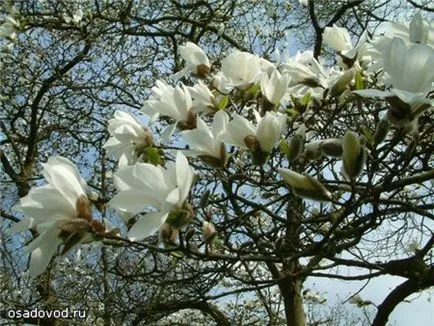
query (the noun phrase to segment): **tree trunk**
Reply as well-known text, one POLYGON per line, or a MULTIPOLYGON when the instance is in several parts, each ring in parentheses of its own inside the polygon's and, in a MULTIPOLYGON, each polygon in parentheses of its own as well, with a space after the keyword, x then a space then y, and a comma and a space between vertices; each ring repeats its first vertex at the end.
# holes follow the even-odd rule
POLYGON ((298 259, 291 259, 290 257, 297 253, 301 245, 300 238, 302 209, 302 200, 295 196, 289 200, 287 205, 286 216, 288 223, 282 249, 283 257, 283 269, 280 273, 283 277, 281 282, 279 282, 279 287, 283 297, 287 324, 289 326, 305 326, 306 324, 302 294, 302 287, 304 280, 303 276, 294 277, 293 275, 299 274, 301 267, 298 259))
POLYGON ((304 309, 303 305, 302 290, 302 286, 303 282, 299 279, 293 280, 288 279, 284 279, 279 283, 279 287, 283 297, 285 310, 285 315, 288 326, 305 326, 306 324, 304 309))

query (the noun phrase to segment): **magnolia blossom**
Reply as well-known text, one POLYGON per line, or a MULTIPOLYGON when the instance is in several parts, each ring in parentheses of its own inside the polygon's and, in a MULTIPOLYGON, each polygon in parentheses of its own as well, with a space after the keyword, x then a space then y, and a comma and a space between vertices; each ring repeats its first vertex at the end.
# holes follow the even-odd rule
POLYGON ((325 27, 323 35, 324 41, 328 45, 335 50, 339 54, 338 61, 339 65, 345 67, 352 67, 354 64, 356 59, 361 57, 366 52, 366 48, 365 44, 367 39, 367 30, 362 34, 355 48, 352 43, 350 34, 348 33, 347 29, 339 27, 334 24, 333 27, 325 27))
POLYGON ((247 148, 251 150, 256 150, 256 142, 263 152, 270 152, 273 147, 280 139, 282 131, 286 121, 286 116, 280 113, 272 112, 266 112, 265 116, 261 117, 257 111, 253 109, 257 124, 256 126, 251 122, 245 118, 235 113, 233 120, 229 122, 227 130, 223 137, 224 141, 243 148, 247 148))
POLYGON ((114 176, 114 180, 119 192, 110 202, 111 206, 122 211, 136 214, 142 211, 146 207, 150 210, 141 216, 138 220, 131 228, 128 234, 129 238, 134 241, 143 239, 159 230, 166 221, 173 226, 177 227, 183 224, 192 217, 191 206, 186 203, 187 196, 188 196, 193 179, 193 171, 190 167, 187 160, 182 152, 178 151, 176 157, 176 164, 168 164, 167 169, 147 163, 138 163, 133 166, 124 167, 118 170, 114 176))
POLYGON ((159 102, 163 94, 173 92, 175 88, 169 85, 164 81, 158 80, 157 80, 155 86, 151 88, 151 93, 148 99, 144 102, 141 110, 146 114, 151 116, 151 122, 155 121, 159 116, 159 112, 154 109, 154 105, 159 102))
POLYGON ((32 189, 27 196, 23 197, 16 209, 22 212, 26 217, 12 227, 12 231, 21 232, 34 227, 41 234, 27 246, 25 252, 32 252, 29 265, 29 271, 32 276, 37 276, 43 272, 60 245, 65 244, 62 253, 65 253, 76 244, 92 240, 94 234, 104 234, 104 226, 100 222, 92 220, 89 202, 86 196, 87 188, 86 182, 81 178, 77 169, 71 161, 62 157, 51 157, 44 166, 43 174, 49 185, 32 189))
POLYGON ((153 143, 152 137, 148 129, 144 128, 131 114, 119 110, 114 113, 114 118, 109 120, 108 130, 111 136, 103 146, 109 154, 115 156, 119 161, 119 165, 127 165, 136 163, 143 155, 145 149, 150 147, 153 143))
POLYGON ((243 52, 236 50, 222 60, 222 72, 226 78, 226 82, 232 87, 236 87, 241 89, 245 89, 258 81, 261 75, 262 71, 262 67, 264 63, 258 56, 251 54, 247 52, 243 52))
POLYGON ((402 39, 407 42, 417 43, 424 44, 434 47, 434 21, 429 22, 425 21, 419 13, 416 13, 413 17, 410 23, 403 23, 403 24, 392 22, 387 22, 381 25, 385 31, 385 35, 392 38, 397 37, 402 39))
POLYGON ((180 47, 180 52, 181 56, 186 62, 187 66, 187 70, 196 75, 200 77, 205 77, 210 71, 210 63, 208 58, 202 49, 195 44, 191 42, 187 42, 186 44, 180 47))
POLYGON ((389 91, 383 91, 371 89, 354 91, 358 95, 366 97, 380 97, 385 98, 391 103, 392 107, 388 113, 388 117, 391 122, 398 125, 405 125, 411 123, 423 110, 432 105, 431 101, 424 97, 434 89, 433 85, 434 79, 434 49, 423 44, 414 44, 406 45, 402 39, 395 38, 384 48, 383 60, 384 70, 387 74, 386 78, 386 83, 392 87, 389 91))
POLYGON ((212 125, 212 131, 209 127, 201 118, 197 118, 197 128, 193 130, 183 131, 181 134, 187 144, 193 149, 192 154, 203 158, 206 162, 215 163, 210 165, 223 166, 226 161, 226 153, 224 145, 222 141, 222 136, 226 131, 229 119, 227 114, 223 111, 219 111, 214 115, 214 119, 212 125))
POLYGON ((162 134, 162 143, 166 142, 173 133, 176 127, 178 127, 183 130, 186 129, 192 129, 196 127, 196 118, 192 110, 192 99, 188 89, 182 84, 173 88, 166 89, 164 93, 163 92, 158 100, 148 100, 146 105, 142 106, 142 111, 149 116, 153 116, 157 115, 166 116, 176 121, 169 125, 162 134))
POLYGON ((314 57, 312 51, 306 51, 302 53, 298 52, 295 57, 286 61, 284 65, 286 72, 291 76, 291 80, 290 87, 298 84, 303 84, 312 87, 320 87, 327 88, 327 81, 328 77, 326 71, 322 66, 314 57))
POLYGON ((323 34, 323 38, 325 43, 331 47, 336 51, 340 52, 345 51, 352 49, 352 44, 351 37, 346 28, 342 28, 337 26, 333 23, 333 27, 325 27, 323 34))
POLYGON ((408 47, 404 43, 401 39, 394 38, 384 53, 384 68, 389 77, 389 82, 392 88, 414 93, 427 93, 433 89, 434 73, 433 66, 434 68, 434 49, 421 44, 414 44, 408 47))
POLYGON ((278 105, 288 89, 288 85, 291 78, 287 73, 282 74, 281 75, 277 69, 274 69, 270 77, 266 74, 263 74, 261 80, 261 91, 268 101, 276 106, 278 105))
POLYGON ((192 98, 192 108, 195 113, 214 113, 218 105, 217 100, 213 93, 209 89, 203 82, 199 81, 200 82, 191 87, 188 87, 188 90, 192 98))

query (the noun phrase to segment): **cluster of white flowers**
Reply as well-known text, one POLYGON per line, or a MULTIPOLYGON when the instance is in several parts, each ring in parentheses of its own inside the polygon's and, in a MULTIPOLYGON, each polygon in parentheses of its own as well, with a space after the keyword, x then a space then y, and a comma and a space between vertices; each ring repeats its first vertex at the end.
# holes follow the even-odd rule
MULTIPOLYGON (((17 37, 17 34, 21 27, 20 23, 16 17, 18 13, 15 7, 11 6, 13 7, 6 8, 10 13, 5 17, 4 21, 0 25, 0 59, 8 55, 8 54, 12 48, 15 41, 17 37)), ((0 70, 2 66, 2 64, 0 61, 0 70)))
POLYGON ((384 23, 385 36, 374 39, 368 52, 372 55, 373 63, 368 71, 382 72, 382 81, 386 90, 373 89, 359 90, 353 92, 361 96, 384 98, 390 105, 387 115, 388 121, 396 126, 403 127, 410 131, 416 131, 418 116, 433 105, 433 100, 426 96, 434 90, 434 54, 434 24, 425 22, 417 13, 409 24, 384 23))
MULTIPOLYGON (((341 138, 316 139, 309 143, 310 133, 304 125, 293 125, 294 134, 286 141, 281 135, 288 136, 289 107, 304 106, 302 114, 309 116, 327 100, 349 101, 357 96, 385 98, 390 105, 385 119, 378 126, 390 123, 400 127, 416 128, 418 115, 433 105, 427 95, 433 91, 434 71, 433 28, 416 15, 409 26, 387 25, 386 37, 369 40, 365 31, 355 46, 347 30, 336 26, 326 28, 323 35, 325 43, 336 51, 339 67, 325 67, 309 50, 276 64, 250 53, 234 51, 221 61, 221 71, 213 72, 210 60, 200 47, 189 42, 179 48, 187 67, 180 74, 189 72, 200 80, 190 87, 181 83, 173 86, 158 80, 141 111, 150 118, 150 126, 146 127, 128 112, 116 111, 113 119, 109 121, 108 130, 111 136, 104 146, 110 155, 119 160, 119 168, 113 179, 119 191, 109 204, 123 214, 141 214, 129 231, 128 236, 132 241, 141 240, 160 230, 160 239, 165 243, 175 243, 178 230, 194 219, 194 210, 188 198, 195 174, 184 155, 196 157, 213 168, 225 168, 229 163, 226 144, 236 146, 241 154, 249 152, 253 164, 260 166, 267 164, 270 153, 277 149, 291 161, 301 158, 311 160, 324 155, 343 160, 342 173, 349 181, 359 177, 364 167, 366 156, 365 141, 350 130, 341 138), (160 156, 165 144, 173 140, 177 129, 188 147, 176 152, 175 162, 164 163, 160 156), (162 119, 169 124, 161 134, 159 145, 154 144, 151 125, 158 119, 162 119), (381 77, 376 89, 364 89, 357 80, 370 81, 373 74, 381 77)), ((62 158, 51 158, 45 166, 45 176, 49 185, 32 190, 21 202, 21 210, 29 217, 15 226, 15 231, 25 230, 35 226, 41 234, 28 248, 33 251, 30 266, 33 276, 42 272, 59 245, 64 244, 64 252, 74 245, 104 235, 105 228, 93 220, 84 182, 71 162, 62 158)), ((278 173, 297 195, 319 201, 333 201, 333 195, 317 178, 280 167, 278 173)), ((388 130, 376 132, 375 142, 382 142, 388 130)), ((215 229, 204 223, 206 231, 214 236, 215 229)))
POLYGON ((25 214, 26 217, 12 227, 12 231, 18 232, 34 228, 40 235, 25 248, 27 252, 32 251, 29 267, 30 274, 36 276, 43 272, 46 268, 59 246, 63 244, 62 254, 67 253, 75 244, 92 241, 104 235, 105 227, 102 223, 92 218, 92 213, 87 193, 87 186, 85 181, 81 178, 77 169, 69 159, 61 157, 52 157, 43 165, 44 169, 43 174, 48 183, 44 186, 32 189, 27 196, 23 197, 15 209, 25 214))

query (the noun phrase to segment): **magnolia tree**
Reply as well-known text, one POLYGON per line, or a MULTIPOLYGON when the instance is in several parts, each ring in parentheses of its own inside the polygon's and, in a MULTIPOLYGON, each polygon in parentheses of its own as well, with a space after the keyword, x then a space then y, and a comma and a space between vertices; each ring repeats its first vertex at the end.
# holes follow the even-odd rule
MULTIPOLYGON (((432 251, 434 244, 433 157, 434 25, 417 13, 406 23, 383 23, 377 35, 366 30, 355 40, 346 29, 333 23, 318 30, 312 1, 300 1, 310 12, 320 47, 291 56, 280 54, 273 60, 248 52, 230 48, 222 59, 207 54, 206 47, 189 41, 175 47, 183 65, 175 74, 149 81, 151 94, 135 109, 116 110, 112 117, 96 116, 95 123, 107 121, 106 135, 89 141, 94 147, 81 156, 99 156, 94 166, 84 166, 72 156, 54 154, 42 162, 42 176, 30 190, 22 176, 13 173, 13 167, 2 150, 2 167, 18 187, 21 197, 9 211, 1 209, 7 225, 5 249, 5 263, 3 279, 7 309, 29 308, 61 309, 63 305, 87 310, 95 324, 188 323, 299 325, 325 323, 333 326, 346 321, 330 317, 340 309, 327 311, 326 296, 304 286, 309 277, 357 281, 398 275, 401 281, 378 305, 354 293, 347 301, 363 311, 363 323, 385 325, 395 307, 409 296, 434 286, 432 251), (28 253, 28 270, 20 277, 23 267, 6 267, 28 253), (21 250, 19 233, 32 235, 21 250), (322 41, 333 55, 320 58, 322 41), (67 289, 68 301, 62 301, 60 289, 67 289), (33 300, 32 288, 39 292, 38 300, 33 300)), ((6 47, 13 48, 16 33, 26 27, 12 11, 1 28, 7 39, 6 47)), ((82 9, 60 16, 61 26, 74 26, 87 35, 82 9)), ((57 81, 55 75, 44 78, 31 120, 40 118, 42 91, 57 81)), ((82 60, 90 51, 92 40, 87 39, 80 53, 56 73, 65 75, 71 62, 82 60)), ((21 141, 5 133, 12 149, 21 141)), ((32 156, 20 167, 35 168, 32 156)), ((86 88, 86 70, 83 66, 83 92, 92 92, 86 88)), ((46 319, 27 315, 26 322, 46 319)), ((21 145, 36 150, 36 138, 32 143, 21 145)), ((30 125, 30 136, 41 137, 30 125)), ((85 107, 77 112, 88 120, 85 107)), ((218 37, 230 37, 217 28, 218 37)), ((107 102, 116 105, 116 100, 107 95, 107 102)), ((102 104, 106 95, 95 95, 102 104)), ((57 100, 54 92, 47 101, 57 100)), ((68 137, 85 137, 72 133, 68 137)), ((113 18, 99 14, 108 21, 113 18)))

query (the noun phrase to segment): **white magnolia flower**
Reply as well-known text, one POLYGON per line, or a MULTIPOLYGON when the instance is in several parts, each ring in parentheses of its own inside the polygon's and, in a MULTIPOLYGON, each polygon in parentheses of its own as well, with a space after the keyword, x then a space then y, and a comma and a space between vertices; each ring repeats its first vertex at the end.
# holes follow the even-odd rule
POLYGON ((60 245, 65 244, 62 253, 65 253, 76 244, 92 240, 92 234, 104 234, 104 227, 100 222, 92 220, 89 202, 86 196, 87 188, 86 182, 81 178, 77 169, 71 161, 62 157, 51 157, 44 166, 43 174, 49 185, 32 189, 27 196, 23 197, 16 208, 27 216, 23 220, 13 226, 12 231, 21 232, 34 227, 41 234, 25 248, 27 252, 32 252, 29 265, 29 271, 32 276, 37 276, 43 272, 60 245))
POLYGON ((160 80, 157 80, 155 86, 151 88, 151 94, 150 99, 156 100, 160 100, 163 94, 167 93, 168 91, 173 90, 173 87, 169 85, 164 81, 160 80))
POLYGON ((332 48, 338 53, 338 65, 345 68, 349 68, 353 66, 358 58, 362 58, 367 52, 366 43, 368 36, 366 31, 361 35, 359 40, 356 46, 353 46, 350 35, 347 30, 347 29, 339 27, 334 24, 333 27, 326 27, 323 34, 324 42, 332 48))
POLYGON ((197 128, 193 130, 183 131, 181 134, 187 144, 193 149, 192 154, 204 158, 206 162, 212 163, 214 162, 216 166, 224 166, 226 159, 226 153, 224 145, 222 141, 222 136, 226 131, 229 119, 227 114, 223 111, 219 111, 214 115, 214 119, 212 125, 212 129, 199 117, 197 120, 197 128))
POLYGON ((159 113, 154 109, 154 105, 159 102, 164 93, 174 92, 174 87, 168 85, 165 81, 157 80, 155 86, 151 88, 151 93, 148 99, 144 102, 141 110, 147 115, 152 117, 151 122, 155 121, 159 116, 159 113))
POLYGON ((434 49, 422 44, 414 44, 410 46, 406 46, 402 39, 394 38, 384 53, 384 68, 390 78, 389 81, 393 88, 414 93, 428 93, 433 87, 434 75, 434 71, 432 68, 434 65, 434 49))
POLYGON ((133 166, 129 166, 119 169, 115 174, 114 179, 119 192, 110 202, 111 206, 122 211, 136 214, 144 210, 145 207, 152 210, 142 215, 129 231, 128 236, 131 240, 141 240, 154 233, 166 222, 176 227, 183 224, 192 217, 191 206, 185 203, 188 196, 193 179, 193 171, 190 167, 187 160, 180 150, 176 156, 176 164, 168 164, 167 170, 160 166, 144 163, 138 163, 133 166))
POLYGON ((259 64, 260 62, 260 68, 262 72, 267 74, 270 77, 273 72, 277 69, 275 64, 263 58, 260 58, 259 64))
POLYGON ((192 108, 195 113, 214 113, 216 109, 216 105, 218 105, 217 100, 213 93, 209 89, 203 82, 199 81, 200 82, 191 87, 188 87, 188 90, 192 98, 192 108))
POLYGON ((144 128, 131 114, 119 110, 115 112, 114 117, 109 120, 108 130, 111 136, 103 147, 107 150, 108 154, 112 155, 118 159, 121 166, 135 164, 143 155, 145 149, 150 147, 153 143, 152 137, 148 129, 144 128))
POLYGON ((254 148, 256 141, 263 152, 270 152, 273 147, 280 139, 282 131, 286 121, 286 116, 280 113, 272 112, 266 112, 265 116, 261 117, 258 112, 254 110, 253 112, 255 116, 257 124, 255 125, 245 118, 235 113, 233 120, 229 122, 226 133, 222 136, 224 141, 242 148, 247 148, 254 151, 257 148, 254 148))
POLYGON ((352 45, 351 37, 346 28, 339 27, 334 24, 333 23, 333 27, 325 27, 323 34, 323 38, 325 43, 331 47, 336 51, 341 52, 350 50, 353 46, 352 45))
POLYGON ((142 107, 142 111, 149 116, 154 116, 159 115, 168 117, 176 121, 169 125, 163 132, 161 142, 163 143, 167 141, 173 133, 176 127, 178 127, 182 130, 187 129, 192 129, 196 127, 196 117, 192 110, 192 98, 186 86, 182 84, 173 88, 166 89, 164 93, 163 92, 158 100, 151 100, 146 101, 147 104, 142 107))
POLYGON ((221 69, 223 73, 227 80, 227 82, 230 86, 239 88, 240 89, 245 89, 249 87, 253 84, 259 81, 264 63, 258 56, 252 54, 247 52, 243 52, 236 50, 222 60, 222 65, 221 69))
POLYGON ((218 71, 212 78, 212 84, 220 93, 225 94, 229 94, 233 89, 233 87, 230 80, 226 77, 222 71, 218 71))
POLYGON ((269 102, 275 105, 278 105, 288 89, 288 85, 291 78, 287 73, 280 74, 278 70, 275 68, 270 77, 266 74, 263 74, 261 80, 261 90, 262 94, 266 97, 269 102))
POLYGON ((381 25, 385 31, 385 35, 392 38, 396 37, 400 38, 406 42, 410 42, 424 44, 434 47, 434 21, 429 22, 425 21, 419 13, 416 13, 413 17, 410 23, 406 23, 402 24, 393 22, 387 22, 381 25))
POLYGON ((184 45, 180 46, 180 54, 182 58, 186 61, 187 66, 187 70, 196 75, 203 78, 210 72, 210 63, 208 58, 202 49, 192 42, 188 42, 184 45))
POLYGON ((304 84, 311 87, 318 87, 327 88, 328 84, 327 83, 328 76, 325 70, 319 62, 313 57, 313 53, 310 51, 306 51, 302 53, 298 52, 294 58, 289 59, 285 62, 284 67, 291 77, 290 87, 299 84, 304 84))
POLYGON ((406 45, 402 39, 394 38, 387 45, 384 49, 383 58, 384 71, 387 73, 386 77, 386 83, 392 87, 389 91, 383 91, 372 89, 353 91, 358 95, 366 97, 378 97, 385 98, 392 104, 393 109, 389 110, 388 117, 391 122, 398 125, 402 125, 410 123, 426 108, 432 105, 431 100, 425 98, 427 94, 434 89, 434 71, 432 68, 434 65, 434 49, 423 44, 412 44, 406 45))

